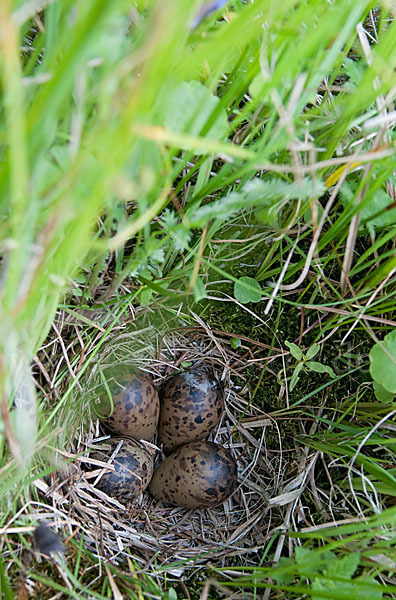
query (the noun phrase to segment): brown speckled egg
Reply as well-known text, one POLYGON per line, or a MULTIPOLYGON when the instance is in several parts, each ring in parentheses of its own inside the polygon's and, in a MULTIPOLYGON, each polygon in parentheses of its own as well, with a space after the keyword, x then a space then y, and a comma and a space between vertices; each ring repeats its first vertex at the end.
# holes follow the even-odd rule
POLYGON ((237 466, 229 451, 215 443, 204 441, 191 442, 179 448, 164 460, 155 471, 148 490, 158 499, 169 503, 188 508, 207 507, 214 507, 222 503, 233 493, 237 485, 237 466))
POLYGON ((220 420, 224 405, 223 391, 219 382, 215 377, 200 369, 192 369, 180 373, 170 378, 163 387, 160 395, 161 405, 159 424, 159 442, 163 444, 164 453, 168 454, 181 445, 191 441, 204 439, 216 426, 220 420))
POLYGON ((148 441, 152 438, 156 431, 159 417, 159 400, 158 393, 149 375, 125 365, 119 365, 113 368, 104 370, 104 376, 111 394, 113 403, 113 411, 105 385, 100 386, 97 391, 98 397, 98 405, 95 410, 100 416, 109 415, 101 419, 106 428, 114 433, 148 441))
POLYGON ((96 485, 96 487, 112 497, 123 503, 127 503, 139 497, 149 484, 153 473, 154 463, 153 457, 148 449, 142 444, 131 438, 112 437, 101 444, 100 449, 96 450, 90 454, 91 457, 104 462, 108 462, 120 441, 123 441, 122 445, 114 457, 110 464, 115 467, 115 471, 109 471, 104 473, 96 485))

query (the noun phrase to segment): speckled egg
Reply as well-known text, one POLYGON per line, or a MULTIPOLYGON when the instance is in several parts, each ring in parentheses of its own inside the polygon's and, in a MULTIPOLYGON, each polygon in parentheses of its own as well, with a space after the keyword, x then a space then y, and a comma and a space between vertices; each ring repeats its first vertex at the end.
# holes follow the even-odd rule
POLYGON ((112 397, 113 409, 105 385, 100 386, 97 390, 98 400, 96 410, 107 429, 116 434, 129 436, 136 439, 150 440, 156 432, 159 416, 159 398, 158 393, 149 375, 125 365, 120 365, 104 371, 107 384, 112 397))
POLYGON ((229 451, 215 443, 203 441, 189 443, 180 447, 164 460, 155 471, 148 490, 159 500, 187 508, 214 507, 222 503, 233 493, 237 485, 237 466, 229 451))
POLYGON ((166 382, 161 391, 160 398, 161 406, 159 424, 159 442, 163 444, 164 453, 169 454, 179 446, 191 441, 204 439, 219 423, 224 406, 223 388, 215 377, 200 368, 182 372, 172 377, 166 382))
POLYGON ((104 462, 108 462, 121 440, 122 444, 110 464, 114 466, 115 471, 109 471, 104 473, 96 485, 96 487, 104 492, 109 496, 115 498, 124 504, 130 502, 139 497, 142 492, 147 488, 151 479, 153 473, 154 463, 153 457, 148 449, 142 444, 131 438, 112 437, 101 444, 99 449, 90 454, 91 457, 104 462))

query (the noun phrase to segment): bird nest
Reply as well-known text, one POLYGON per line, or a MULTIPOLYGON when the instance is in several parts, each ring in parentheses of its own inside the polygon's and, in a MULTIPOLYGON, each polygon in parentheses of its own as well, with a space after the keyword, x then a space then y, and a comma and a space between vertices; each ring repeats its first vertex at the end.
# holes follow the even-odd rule
MULTIPOLYGON (((237 352, 231 349, 228 338, 224 339, 199 323, 197 327, 179 328, 164 334, 154 327, 147 328, 138 335, 134 331, 122 330, 106 341, 105 350, 100 353, 100 367, 122 362, 149 373, 158 389, 166 378, 189 366, 200 366, 215 374, 222 383, 225 394, 225 408, 221 421, 209 439, 229 449, 238 465, 238 487, 229 499, 218 507, 209 509, 189 509, 167 505, 157 500, 146 490, 137 501, 126 506, 102 492, 94 485, 103 470, 103 464, 91 457, 90 453, 99 441, 105 439, 106 432, 90 408, 92 404, 92 392, 98 377, 98 362, 94 360, 73 391, 73 402, 79 407, 78 414, 90 415, 77 429, 77 434, 64 449, 57 451, 60 467, 45 479, 36 480, 36 486, 52 506, 55 519, 72 538, 83 539, 84 546, 96 556, 118 564, 132 558, 143 568, 166 566, 168 572, 178 575, 186 568, 211 562, 222 565, 231 564, 226 558, 232 557, 232 565, 257 563, 257 552, 268 539, 267 531, 269 506, 268 499, 274 495, 279 486, 279 461, 273 456, 269 458, 266 451, 266 430, 277 426, 260 408, 250 401, 244 381, 244 371, 248 362, 243 351, 237 352)), ((148 445, 159 458, 160 454, 156 438, 148 445)), ((70 416, 70 412, 65 411, 64 423, 70 416)))

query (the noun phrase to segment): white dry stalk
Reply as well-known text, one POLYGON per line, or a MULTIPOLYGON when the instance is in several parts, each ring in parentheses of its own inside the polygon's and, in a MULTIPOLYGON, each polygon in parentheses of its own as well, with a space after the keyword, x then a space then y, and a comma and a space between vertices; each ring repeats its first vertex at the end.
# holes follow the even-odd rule
MULTIPOLYGON (((302 272, 296 281, 291 284, 280 284, 287 269, 282 269, 281 274, 275 287, 276 292, 270 295, 274 297, 279 289, 283 291, 290 291, 299 287, 305 279, 309 271, 310 265, 318 244, 320 235, 332 205, 338 196, 339 190, 349 171, 347 167, 337 183, 323 211, 321 219, 315 231, 302 272)), ((298 240, 298 239, 296 241, 292 248, 293 252, 298 240)), ((273 282, 268 282, 268 285, 273 286, 273 282)), ((288 260, 290 261, 291 257, 289 254, 288 260)))
POLYGON ((365 320, 364 314, 367 309, 372 303, 376 297, 386 284, 396 271, 396 268, 394 268, 374 291, 369 298, 366 304, 362 308, 359 314, 355 318, 354 322, 350 328, 342 339, 339 345, 342 345, 356 326, 360 321, 361 319, 365 320))
POLYGON ((376 129, 381 128, 389 128, 393 127, 396 123, 396 111, 391 111, 391 112, 374 117, 366 120, 363 125, 363 129, 368 130, 376 129))
POLYGON ((29 0, 26 2, 12 13, 12 19, 14 23, 18 26, 22 26, 25 22, 32 18, 38 13, 42 11, 47 7, 58 0, 29 0))
MULTIPOLYGON (((348 233, 340 280, 341 293, 344 294, 347 285, 348 277, 352 264, 353 256, 358 230, 360 218, 360 212, 358 212, 352 217, 348 233)), ((360 22, 356 27, 358 35, 368 66, 372 65, 373 60, 371 48, 367 38, 367 34, 360 22)), ((372 145, 374 152, 382 142, 387 128, 383 126, 378 131, 372 145)), ((383 95, 377 95, 376 102, 378 111, 384 118, 386 115, 386 103, 383 95)), ((366 190, 366 185, 360 191, 356 198, 356 205, 360 204, 366 190)), ((374 89, 379 89, 381 84, 378 75, 373 82, 374 89)), ((372 165, 369 163, 363 167, 364 177, 366 177, 372 165)))
MULTIPOLYGON (((384 423, 392 418, 396 413, 396 409, 387 414, 374 425, 359 444, 353 456, 348 464, 348 479, 351 490, 358 505, 360 513, 363 515, 360 505, 357 500, 352 481, 351 473, 357 471, 353 467, 355 462, 363 447, 375 431, 381 427, 384 423)), ((366 483, 371 487, 376 499, 375 505, 370 501, 375 512, 381 512, 377 492, 371 482, 363 473, 363 465, 362 463, 360 477, 361 475, 364 491, 366 488, 366 483)), ((366 497, 370 499, 370 498, 366 492, 366 497)))

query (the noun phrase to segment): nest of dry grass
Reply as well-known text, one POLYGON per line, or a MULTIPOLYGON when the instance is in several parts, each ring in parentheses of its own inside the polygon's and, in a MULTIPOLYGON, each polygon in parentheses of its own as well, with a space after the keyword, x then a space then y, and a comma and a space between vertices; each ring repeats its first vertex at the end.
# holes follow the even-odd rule
MULTIPOLYGON (((153 327, 130 331, 124 324, 106 340, 106 344, 69 397, 69 408, 64 408, 64 423, 70 416, 70 401, 75 403, 74 415, 92 415, 87 419, 81 419, 77 435, 70 439, 66 448, 58 451, 59 468, 46 479, 36 481, 36 485, 52 507, 55 523, 68 535, 78 539, 84 535, 84 544, 95 556, 120 563, 127 557, 132 557, 147 570, 148 565, 167 565, 177 575, 186 567, 212 561, 218 564, 237 564, 257 564, 257 553, 267 540, 270 533, 268 514, 271 510, 269 498, 276 495, 280 484, 280 471, 279 460, 267 454, 265 441, 267 428, 277 426, 267 415, 250 401, 243 386, 244 372, 250 361, 234 351, 199 320, 198 326, 182 328, 163 334, 153 327), (157 387, 168 377, 187 364, 203 366, 218 376, 225 389, 225 410, 222 420, 210 439, 230 449, 238 465, 238 489, 224 504, 216 508, 191 510, 167 505, 157 501, 147 491, 132 505, 126 507, 97 489, 94 484, 103 469, 89 455, 90 451, 106 433, 93 413, 89 409, 98 375, 98 361, 101 369, 119 361, 150 373, 157 387)), ((153 440, 152 452, 158 451, 153 440)))

